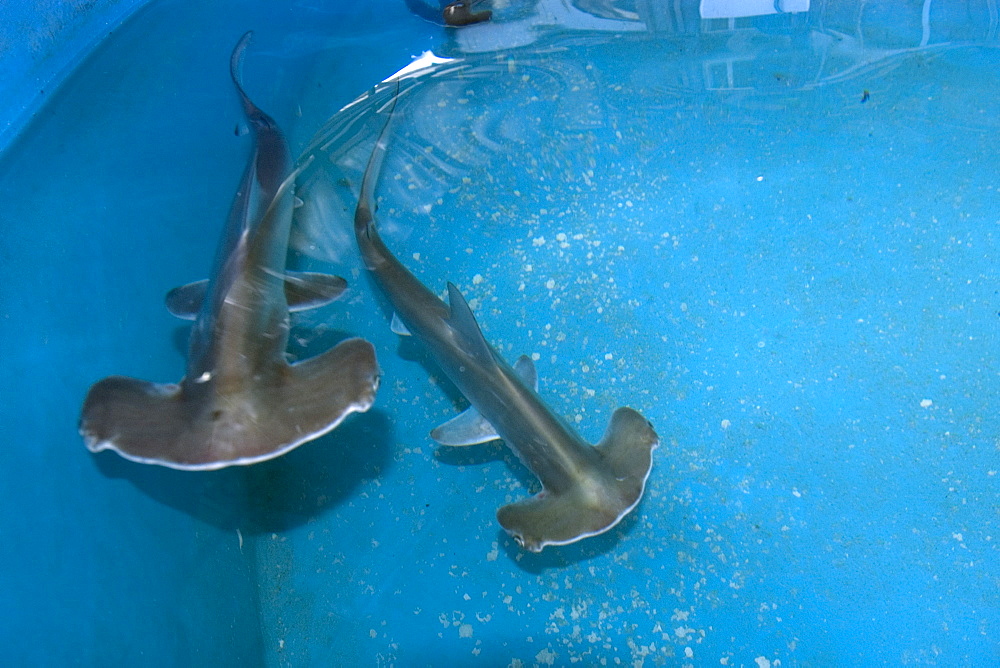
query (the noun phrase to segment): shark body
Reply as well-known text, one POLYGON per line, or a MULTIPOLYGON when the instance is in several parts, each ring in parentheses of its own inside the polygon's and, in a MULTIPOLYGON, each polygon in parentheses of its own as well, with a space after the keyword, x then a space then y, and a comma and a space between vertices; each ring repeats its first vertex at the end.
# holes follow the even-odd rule
POLYGON ((374 149, 364 175, 354 225, 356 239, 366 268, 395 310, 394 331, 415 335, 426 347, 441 369, 470 402, 472 408, 432 432, 431 436, 444 445, 461 446, 502 438, 542 483, 542 490, 532 497, 501 507, 496 514, 500 524, 523 548, 537 553, 547 545, 566 544, 610 530, 640 502, 652 464, 652 452, 659 440, 651 426, 638 412, 626 407, 616 409, 602 441, 593 446, 582 440, 562 419, 552 413, 536 392, 537 382, 533 362, 523 355, 512 368, 486 341, 465 298, 453 284, 448 283, 448 305, 423 285, 388 249, 376 229, 374 191, 385 155, 390 117, 374 149))
POLYGON ((286 142, 275 121, 254 105, 242 88, 239 71, 250 32, 236 46, 230 62, 231 76, 254 138, 254 147, 231 211, 216 257, 212 278, 175 289, 167 297, 167 306, 174 315, 193 319, 186 373, 178 384, 160 384, 119 376, 104 379, 91 386, 83 406, 79 429, 89 450, 95 453, 110 448, 129 460, 187 470, 204 470, 254 463, 277 457, 335 428, 348 414, 370 408, 380 379, 372 344, 354 337, 317 356, 291 365, 285 359, 289 330, 289 310, 317 307, 336 299, 347 285, 341 278, 324 274, 287 272, 285 265, 294 204, 294 172, 286 142))

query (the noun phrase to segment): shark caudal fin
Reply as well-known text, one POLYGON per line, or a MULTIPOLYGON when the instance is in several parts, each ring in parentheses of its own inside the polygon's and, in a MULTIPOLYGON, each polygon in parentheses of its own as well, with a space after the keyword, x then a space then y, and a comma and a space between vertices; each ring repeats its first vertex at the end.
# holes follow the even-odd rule
POLYGON ((602 533, 612 528, 637 505, 642 496, 652 465, 652 451, 659 443, 658 437, 648 422, 636 411, 624 407, 616 410, 604 437, 595 448, 598 455, 596 465, 583 473, 571 488, 557 495, 544 489, 533 497, 500 508, 497 514, 500 524, 523 548, 537 553, 547 545, 562 545, 602 533))
POLYGON ((92 453, 110 448, 129 460, 184 470, 211 470, 233 465, 247 465, 275 458, 334 429, 349 413, 366 411, 372 404, 380 380, 373 345, 361 339, 348 339, 325 353, 292 365, 279 362, 257 382, 226 393, 210 379, 200 384, 189 380, 177 385, 157 384, 125 377, 109 377, 95 384, 86 396, 80 422, 80 432, 92 453))

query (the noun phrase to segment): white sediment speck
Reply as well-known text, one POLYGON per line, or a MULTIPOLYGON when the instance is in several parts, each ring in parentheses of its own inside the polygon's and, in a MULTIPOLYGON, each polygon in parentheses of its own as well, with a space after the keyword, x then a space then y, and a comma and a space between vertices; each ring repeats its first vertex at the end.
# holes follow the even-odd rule
POLYGON ((921 408, 926 408, 930 407, 933 403, 933 401, 929 399, 923 399, 920 403, 921 408))
POLYGON ((539 664, 553 665, 555 661, 557 655, 553 652, 547 648, 545 648, 536 654, 535 659, 539 664))
POLYGON ((459 636, 462 638, 469 638, 473 636, 473 628, 471 624, 465 623, 467 624, 461 624, 459 628, 459 636))
POLYGON ((727 430, 731 425, 731 423, 729 419, 723 419, 721 422, 721 427, 723 430, 727 430))

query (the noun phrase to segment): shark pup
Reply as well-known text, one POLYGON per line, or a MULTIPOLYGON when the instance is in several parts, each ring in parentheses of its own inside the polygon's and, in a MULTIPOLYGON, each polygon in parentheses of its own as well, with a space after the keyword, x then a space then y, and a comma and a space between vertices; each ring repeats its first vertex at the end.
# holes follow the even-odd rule
POLYGON ((254 463, 277 457, 335 428, 350 413, 370 409, 380 378, 372 344, 358 338, 350 339, 319 355, 290 366, 285 359, 289 330, 289 310, 320 306, 338 297, 346 285, 340 277, 287 271, 285 265, 294 204, 293 183, 298 171, 291 172, 289 148, 274 121, 251 102, 240 84, 241 59, 251 34, 247 32, 234 50, 230 63, 231 75, 255 140, 251 157, 232 207, 210 280, 174 289, 167 297, 168 307, 175 315, 194 318, 185 377, 177 384, 158 384, 125 377, 108 377, 91 387, 83 406, 79 429, 92 453, 110 448, 129 460, 187 470, 206 470, 254 463))
POLYGON ((537 553, 547 545, 566 544, 610 530, 639 503, 652 466, 651 452, 658 444, 657 434, 639 413, 629 408, 617 408, 601 442, 591 447, 548 408, 538 395, 535 368, 529 357, 520 357, 512 369, 493 349, 485 339, 466 300, 455 286, 448 282, 449 304, 443 303, 392 255, 376 230, 374 191, 386 152, 387 122, 366 167, 354 224, 356 238, 365 265, 394 308, 393 330, 401 334, 411 333, 424 343, 439 366, 473 407, 432 432, 432 438, 447 446, 463 446, 502 438, 542 483, 542 490, 534 496, 498 509, 499 524, 525 549, 537 553))

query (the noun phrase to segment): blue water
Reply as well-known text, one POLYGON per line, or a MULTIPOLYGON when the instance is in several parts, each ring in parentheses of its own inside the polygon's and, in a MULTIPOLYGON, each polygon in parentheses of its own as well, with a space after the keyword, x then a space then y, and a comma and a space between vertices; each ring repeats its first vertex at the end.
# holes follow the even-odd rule
POLYGON ((0 407, 7 444, 0 455, 2 567, 0 653, 7 664, 278 665, 991 665, 1000 661, 998 338, 1000 198, 993 152, 1000 124, 995 30, 985 9, 882 12, 845 3, 799 15, 698 23, 696 2, 658 19, 659 34, 578 11, 556 29, 516 2, 493 23, 453 34, 414 17, 404 5, 239 10, 236 3, 203 8, 177 2, 148 6, 90 56, 0 159, 4 280, 0 285, 6 376, 0 407), (375 408, 277 461, 212 473, 181 473, 88 453, 75 430, 80 404, 90 383, 113 373, 171 382, 181 376, 187 327, 167 315, 161 299, 169 288, 204 276, 249 149, 226 69, 229 49, 248 27, 258 31, 245 65, 247 91, 287 130, 294 152, 316 156, 303 178, 294 262, 345 275, 353 289, 340 303, 296 317, 290 353, 308 356, 345 331, 374 341, 384 375, 375 408), (619 404, 641 410, 662 436, 645 498, 637 510, 610 533, 536 555, 522 552, 497 525, 494 510, 535 490, 535 479, 500 442, 458 450, 437 447, 426 434, 464 404, 419 346, 388 331, 388 314, 355 258, 349 227, 361 171, 377 132, 385 89, 337 111, 427 49, 456 60, 408 81, 378 195, 386 244, 434 291, 453 280, 470 300, 486 336, 507 359, 535 356, 544 400, 594 442, 619 404))

